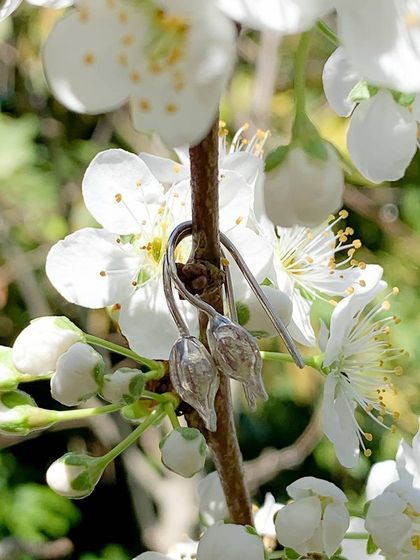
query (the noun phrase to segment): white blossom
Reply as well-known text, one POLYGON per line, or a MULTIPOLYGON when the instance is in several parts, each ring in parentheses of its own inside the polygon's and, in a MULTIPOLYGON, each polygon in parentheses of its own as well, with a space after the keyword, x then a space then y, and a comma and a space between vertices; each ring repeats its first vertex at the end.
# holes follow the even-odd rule
POLYGON ((284 34, 293 34, 310 29, 317 21, 333 9, 333 0, 312 0, 309 3, 305 0, 261 0, 257 1, 249 0, 218 0, 218 4, 222 10, 234 20, 250 28, 260 30, 272 30, 284 34))
POLYGON ((12 354, 13 353, 12 349, 8 347, 0 346, 0 391, 15 389, 18 385, 22 375, 16 368, 13 363, 12 354))
POLYGON ((395 560, 417 560, 420 556, 420 490, 415 488, 407 481, 397 481, 388 486, 383 493, 372 500, 367 513, 365 525, 367 531, 371 534, 374 541, 384 555, 395 560))
MULTIPOLYGON (((366 549, 367 547, 367 540, 362 538, 358 539, 348 539, 344 538, 341 546, 342 550, 340 555, 347 560, 384 560, 384 557, 377 551, 372 554, 368 554, 366 549)), ((364 520, 360 518, 351 518, 350 522, 349 531, 351 533, 364 533, 364 520)))
POLYGON ((67 406, 75 406, 97 394, 104 374, 105 364, 102 356, 88 344, 78 342, 74 344, 63 354, 59 358, 56 365, 56 370, 51 379, 51 393, 53 398, 59 402, 67 406))
POLYGON ((275 520, 277 539, 283 546, 292 548, 302 555, 309 553, 326 553, 329 557, 334 554, 340 545, 349 526, 349 514, 345 505, 347 499, 344 493, 332 483, 312 477, 305 477, 298 480, 287 487, 287 492, 294 501, 283 507, 278 513, 275 520))
POLYGON ((13 346, 13 363, 18 370, 24 373, 37 376, 46 375, 55 371, 58 358, 74 344, 84 340, 84 334, 74 324, 65 317, 46 316, 33 320, 18 336, 13 346))
POLYGON ((368 501, 372 500, 383 492, 387 486, 399 479, 396 463, 394 460, 387 460, 376 463, 371 467, 366 484, 366 497, 368 501))
MULTIPOLYGON (((403 176, 417 149, 417 122, 418 114, 417 103, 412 110, 398 103, 394 98, 392 92, 382 89, 368 97, 355 100, 350 99, 350 94, 358 84, 363 84, 363 77, 356 72, 349 61, 343 48, 339 48, 331 56, 324 67, 323 80, 325 93, 329 103, 338 114, 346 117, 350 116, 350 124, 347 137, 347 146, 352 160, 357 168, 366 178, 377 183, 387 180, 393 181, 399 179, 403 176)), ((363 87, 368 88, 367 84, 363 87)))
POLYGON ((366 270, 363 285, 356 286, 352 294, 338 303, 332 314, 330 326, 330 334, 325 349, 324 367, 329 371, 325 383, 322 410, 322 421, 324 432, 333 444, 339 461, 348 468, 355 466, 359 456, 359 444, 364 450, 367 457, 372 453, 366 447, 364 441, 372 441, 372 434, 363 432, 355 416, 355 410, 358 405, 379 425, 384 426, 385 416, 392 416, 384 401, 387 391, 395 391, 391 376, 399 372, 399 367, 393 366, 392 361, 401 356, 401 350, 393 348, 386 338, 389 333, 389 325, 399 321, 395 316, 377 317, 390 308, 390 302, 386 299, 369 310, 366 308, 378 294, 384 290, 386 283, 381 281, 382 271, 381 267, 371 264, 366 270))
POLYGON ((201 520, 208 526, 214 525, 214 524, 227 518, 229 514, 225 497, 217 471, 214 471, 201 480, 198 485, 199 511, 201 520))
POLYGON ((197 555, 198 541, 183 541, 185 542, 180 542, 170 547, 167 553, 171 560, 196 560, 197 555))
POLYGON ((47 79, 54 94, 68 109, 83 113, 96 114, 116 109, 128 100, 134 125, 138 130, 158 132, 168 145, 195 144, 206 135, 216 115, 219 100, 231 71, 234 60, 234 41, 236 33, 233 23, 220 12, 214 3, 203 0, 187 3, 183 0, 136 2, 132 0, 85 0, 76 10, 56 24, 44 47, 44 66, 47 79))
POLYGON ((377 0, 373 2, 367 2, 363 0, 333 0, 338 14, 338 33, 354 68, 370 82, 374 85, 408 93, 420 91, 420 4, 419 0, 377 0))
MULTIPOLYGON (((162 264, 168 238, 173 228, 181 222, 190 217, 190 207, 186 206, 190 195, 190 186, 180 183, 166 191, 150 172, 146 165, 138 156, 122 150, 108 150, 97 155, 88 168, 83 179, 83 195, 87 208, 104 229, 86 228, 71 234, 52 248, 47 258, 46 272, 54 287, 69 301, 86 307, 97 308, 112 306, 119 309, 119 325, 134 351, 155 358, 166 359, 178 334, 169 312, 163 292, 162 264)), ((225 204, 230 207, 221 229, 227 230, 238 228, 237 217, 243 215, 245 224, 251 207, 252 193, 250 186, 236 174, 232 173, 220 181, 221 201, 221 215, 225 204)), ((197 323, 196 313, 188 303, 179 301, 178 306, 184 314, 193 333, 197 323)), ((177 261, 186 262, 190 246, 188 240, 177 248, 177 261)), ((239 221, 239 227, 246 231, 243 225, 239 221)))
POLYGON ((319 159, 306 152, 300 146, 291 146, 283 162, 267 174, 264 190, 265 207, 267 215, 274 224, 285 227, 289 227, 297 225, 312 227, 319 225, 343 205, 342 197, 344 189, 344 178, 338 155, 330 145, 325 145, 327 155, 325 160, 319 159))
MULTIPOLYGON (((276 227, 267 218, 263 223, 265 227, 259 231, 267 247, 271 249, 268 266, 261 267, 259 278, 264 275, 270 286, 263 289, 282 317, 286 319, 290 333, 299 342, 308 346, 315 346, 316 340, 310 317, 311 304, 316 300, 330 301, 332 296, 347 296, 358 282, 363 282, 366 266, 363 262, 355 260, 355 250, 361 246, 360 240, 349 238, 355 232, 349 227, 334 232, 335 226, 349 215, 346 211, 341 211, 337 219, 316 228, 296 226, 290 228, 276 227), (285 294, 292 301, 292 314, 290 322, 287 317, 287 305, 282 296, 275 293, 285 294), (340 254, 345 256, 340 260, 340 254)), ((248 329, 251 324, 253 330, 266 330, 269 335, 275 334, 273 328, 263 316, 258 324, 256 313, 255 320, 244 324, 248 329)), ((253 310, 257 305, 248 290, 241 293, 239 299, 253 310)), ((251 254, 249 249, 243 253, 247 260, 251 254)), ((253 263, 248 262, 252 270, 253 263)), ((259 259, 257 254, 253 260, 259 259)), ((260 265, 266 260, 265 256, 260 265)))
POLYGON ((206 456, 206 445, 205 440, 200 431, 194 428, 177 428, 171 432, 161 441, 160 446, 162 462, 167 468, 183 477, 190 478, 204 468, 206 456))
POLYGON ((265 556, 263 542, 257 535, 252 533, 245 526, 230 524, 221 524, 213 526, 206 530, 198 545, 197 560, 228 560, 264 560, 265 556))

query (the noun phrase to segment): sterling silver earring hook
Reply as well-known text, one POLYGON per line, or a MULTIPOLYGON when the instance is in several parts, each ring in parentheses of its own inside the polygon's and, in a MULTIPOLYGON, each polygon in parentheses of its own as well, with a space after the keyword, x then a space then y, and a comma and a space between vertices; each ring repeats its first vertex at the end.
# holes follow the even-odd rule
MULTIPOLYGON (((221 242, 226 248, 233 258, 280 336, 299 369, 305 366, 303 359, 286 327, 276 314, 272 306, 264 294, 242 257, 228 238, 222 233, 220 233, 221 242)), ((186 237, 192 233, 192 222, 188 221, 179 225, 174 229, 169 238, 165 256, 166 265, 171 276, 177 288, 190 303, 205 313, 210 317, 214 317, 217 313, 211 306, 189 292, 178 276, 174 257, 175 253, 175 247, 186 237)), ((227 270, 227 279, 226 292, 231 315, 233 320, 236 315, 236 311, 234 303, 233 288, 229 270, 227 270)))
POLYGON ((163 283, 164 291, 168 307, 172 317, 176 325, 181 336, 184 337, 190 336, 190 332, 186 323, 176 304, 175 299, 173 292, 173 288, 170 274, 168 268, 168 264, 166 254, 163 263, 163 283))

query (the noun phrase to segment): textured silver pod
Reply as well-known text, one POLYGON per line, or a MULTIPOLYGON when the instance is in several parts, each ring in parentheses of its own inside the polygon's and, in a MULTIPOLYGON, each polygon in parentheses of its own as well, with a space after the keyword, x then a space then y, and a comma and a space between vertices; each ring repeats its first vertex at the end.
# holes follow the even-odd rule
POLYGON ((219 385, 219 376, 212 358, 203 344, 196 338, 192 336, 184 336, 176 341, 171 351, 169 359, 170 376, 173 386, 181 398, 195 409, 201 416, 208 430, 215 431, 217 426, 217 420, 214 405, 215 398, 219 385))
POLYGON ((261 375, 262 371, 262 360, 258 346, 254 338, 243 328, 220 314, 216 314, 208 320, 207 335, 211 353, 219 368, 228 376, 239 381, 243 384, 248 401, 251 407, 255 406, 255 397, 259 397, 266 400, 268 397, 264 387, 261 375))

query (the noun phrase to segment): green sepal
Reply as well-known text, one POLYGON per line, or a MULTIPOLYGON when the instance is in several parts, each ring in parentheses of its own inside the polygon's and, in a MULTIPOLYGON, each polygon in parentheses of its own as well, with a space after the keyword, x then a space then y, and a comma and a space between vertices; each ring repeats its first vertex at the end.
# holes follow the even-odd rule
POLYGON ((374 554, 378 549, 379 548, 373 540, 372 536, 370 534, 369 537, 367 541, 366 550, 368 555, 374 554))
POLYGON ((369 85, 366 81, 362 80, 355 85, 352 89, 348 95, 348 100, 354 103, 359 103, 369 99, 378 93, 378 88, 369 85))
POLYGON ((407 108, 411 106, 414 102, 416 97, 416 94, 410 94, 401 92, 393 91, 392 90, 392 95, 395 102, 401 106, 407 108))
POLYGON ((282 164, 286 157, 288 153, 290 146, 288 145, 286 146, 280 146, 275 149, 268 154, 265 159, 265 172, 269 172, 282 164))
POLYGON ((3 405, 10 409, 11 409, 17 406, 28 405, 32 407, 38 407, 35 401, 29 394, 25 392, 20 390, 11 391, 0 394, 0 400, 3 405))
MULTIPOLYGON (((56 316, 55 319, 54 323, 56 326, 65 330, 70 330, 76 332, 79 336, 81 341, 85 342, 86 338, 84 332, 80 329, 71 321, 66 317, 64 316, 56 316)), ((31 324, 37 321, 39 319, 35 319, 31 321, 31 324)))
POLYGON ((305 115, 296 117, 293 127, 293 136, 292 145, 295 147, 300 147, 309 155, 313 158, 322 161, 327 161, 328 157, 328 153, 326 143, 321 137, 317 129, 307 116, 305 115))
POLYGON ((120 411, 120 413, 124 420, 131 422, 138 423, 150 415, 151 411, 150 406, 150 401, 143 400, 141 401, 137 401, 128 405, 123 407, 120 411))
POLYGON ((129 393, 128 397, 131 399, 126 403, 128 404, 141 397, 145 386, 145 381, 144 377, 140 371, 139 374, 134 376, 131 380, 129 384, 129 393))
POLYGON ((286 559, 295 560, 300 558, 302 556, 299 554, 294 550, 290 548, 285 548, 286 559))
POLYGON ((0 391, 8 391, 16 389, 19 383, 21 377, 21 373, 17 370, 13 363, 12 356, 12 348, 0 346, 0 365, 3 365, 10 372, 10 376, 6 376, 3 378, 0 377, 0 391))

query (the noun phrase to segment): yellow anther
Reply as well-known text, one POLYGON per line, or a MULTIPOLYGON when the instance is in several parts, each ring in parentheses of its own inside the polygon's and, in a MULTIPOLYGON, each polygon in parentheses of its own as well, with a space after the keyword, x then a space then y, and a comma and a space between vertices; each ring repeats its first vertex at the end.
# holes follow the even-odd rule
POLYGON ((243 217, 241 216, 240 216, 235 220, 235 224, 238 225, 243 221, 243 217))
POLYGON ((361 281, 360 279, 359 284, 361 287, 366 287, 366 281, 362 280, 361 281))
POLYGON ((398 295, 400 292, 399 288, 397 287, 393 287, 392 292, 394 295, 398 295))
POLYGON ((93 53, 89 52, 90 53, 86 53, 83 58, 83 61, 85 65, 89 66, 93 64, 95 60, 93 53))
POLYGON ((101 277, 105 277, 107 275, 106 271, 102 270, 103 271, 99 271, 101 272, 99 273, 101 277))
POLYGON ((368 412, 372 412, 374 408, 372 404, 367 404, 366 407, 366 411, 368 412))
POLYGON ((371 433, 367 432, 363 434, 365 435, 364 436, 367 441, 371 442, 373 439, 373 435, 371 433))
POLYGON ((313 264, 314 260, 312 257, 308 255, 308 256, 305 257, 305 259, 309 264, 313 264))
POLYGON ((358 266, 361 270, 365 270, 367 265, 362 261, 361 260, 358 264, 358 266))
POLYGON ((371 449, 368 449, 364 450, 364 453, 365 457, 369 458, 369 456, 370 458, 372 454, 372 450, 371 449))
POLYGON ((229 266, 230 262, 229 264, 229 260, 223 257, 221 260, 221 264, 225 267, 229 266))
POLYGON ((401 376, 403 373, 403 368, 401 366, 397 366, 394 368, 394 372, 397 376, 401 376))
POLYGON ((345 290, 347 294, 351 295, 352 294, 353 294, 355 290, 354 291, 354 287, 351 286, 349 287, 345 290))
POLYGON ((352 248, 348 250, 347 254, 349 257, 353 257, 354 253, 355 255, 355 250, 356 249, 352 248))
POLYGON ((400 418, 400 412, 396 411, 394 411, 393 416, 393 417, 395 420, 399 420, 400 418))
POLYGON ((388 310, 392 307, 391 306, 390 302, 387 300, 386 300, 382 303, 382 309, 387 310, 388 310))
POLYGON ((343 219, 346 219, 349 215, 348 211, 347 211, 343 209, 339 212, 339 216, 343 219))
POLYGON ((136 84, 140 82, 141 77, 139 72, 137 71, 132 71, 130 75, 130 78, 131 82, 136 84))
POLYGON ((133 35, 124 35, 121 40, 121 43, 125 46, 129 46, 133 44, 134 40, 134 39, 133 35))
POLYGON ((355 249, 357 249, 361 248, 362 244, 360 240, 358 239, 357 239, 353 241, 352 244, 355 249))
POLYGON ((120 22, 121 23, 126 24, 128 21, 128 16, 126 12, 122 11, 118 14, 118 18, 120 22))
POLYGON ((170 114, 174 114, 178 111, 178 107, 173 103, 168 103, 165 107, 165 109, 166 113, 170 114))
POLYGON ((122 200, 123 199, 122 194, 118 193, 116 194, 115 195, 115 199, 117 203, 120 203, 122 200))
POLYGON ((151 107, 151 106, 150 102, 147 99, 143 99, 139 101, 138 105, 140 110, 146 112, 150 111, 151 107))

